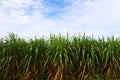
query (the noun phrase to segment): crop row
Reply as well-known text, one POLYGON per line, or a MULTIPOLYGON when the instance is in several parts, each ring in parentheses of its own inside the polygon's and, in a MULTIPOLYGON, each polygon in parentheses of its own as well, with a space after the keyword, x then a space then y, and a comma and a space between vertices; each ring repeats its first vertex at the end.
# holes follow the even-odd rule
POLYGON ((9 36, 0 40, 0 80, 51 80, 79 80, 84 79, 82 80, 89 79, 89 80, 96 79, 120 79, 120 39, 113 36, 106 39, 102 38, 95 39, 92 37, 84 35, 72 36, 71 37, 67 34, 68 35, 64 37, 60 35, 57 36, 53 34, 50 34, 49 38, 45 39, 44 37, 40 38, 29 39, 27 42, 25 39, 20 38, 16 35, 12 33, 9 36))

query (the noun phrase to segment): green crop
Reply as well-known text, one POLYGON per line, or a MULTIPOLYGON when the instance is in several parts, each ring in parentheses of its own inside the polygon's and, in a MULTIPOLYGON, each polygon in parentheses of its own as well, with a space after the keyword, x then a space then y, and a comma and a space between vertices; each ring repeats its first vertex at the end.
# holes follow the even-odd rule
POLYGON ((120 39, 113 36, 106 39, 104 38, 105 37, 96 39, 92 37, 84 35, 72 36, 67 35, 67 36, 58 35, 50 34, 49 38, 45 39, 44 37, 31 39, 27 41, 24 39, 20 38, 16 35, 12 33, 8 35, 10 36, 0 39, 0 80, 71 80, 82 80, 89 79, 87 80, 98 79, 120 79, 120 39))

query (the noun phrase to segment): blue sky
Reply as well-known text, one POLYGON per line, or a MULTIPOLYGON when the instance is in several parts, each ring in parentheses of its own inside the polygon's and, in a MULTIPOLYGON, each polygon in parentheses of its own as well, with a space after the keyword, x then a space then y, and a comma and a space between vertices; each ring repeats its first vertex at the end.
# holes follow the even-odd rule
POLYGON ((73 35, 79 33, 84 34, 82 33, 86 33, 88 35, 93 35, 96 37, 106 36, 110 36, 115 35, 113 36, 119 37, 120 27, 120 5, 120 0, 0 0, 0 37, 3 37, 8 35, 8 33, 12 32, 20 36, 24 37, 29 38, 37 36, 47 36, 51 33, 59 34, 60 33, 64 35, 68 32, 69 33, 73 35))

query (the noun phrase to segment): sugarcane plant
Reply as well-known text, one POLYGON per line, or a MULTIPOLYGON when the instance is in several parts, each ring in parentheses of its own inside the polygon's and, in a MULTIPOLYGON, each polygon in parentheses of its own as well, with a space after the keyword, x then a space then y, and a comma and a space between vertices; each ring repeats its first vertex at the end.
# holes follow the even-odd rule
POLYGON ((115 36, 104 38, 105 37, 100 38, 96 38, 89 36, 84 35, 86 34, 75 36, 77 35, 69 36, 68 32, 66 37, 60 34, 58 35, 52 34, 47 38, 42 37, 38 38, 32 38, 28 40, 19 37, 13 33, 10 33, 9 36, 0 39, 0 80, 71 80, 69 79, 76 80, 84 80, 89 79, 87 80, 98 79, 120 79, 120 39, 118 38, 113 37, 115 36))

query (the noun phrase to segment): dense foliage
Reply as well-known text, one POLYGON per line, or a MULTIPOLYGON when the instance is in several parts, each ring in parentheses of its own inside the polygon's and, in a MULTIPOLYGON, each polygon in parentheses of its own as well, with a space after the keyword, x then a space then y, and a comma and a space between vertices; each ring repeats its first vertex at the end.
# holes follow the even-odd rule
POLYGON ((96 79, 120 79, 120 40, 119 38, 109 37, 106 39, 103 38, 95 39, 92 37, 84 35, 74 36, 69 37, 68 33, 66 37, 60 36, 62 35, 57 36, 53 34, 50 34, 50 37, 47 39, 41 38, 29 39, 31 40, 27 41, 24 39, 20 38, 14 34, 10 34, 9 36, 5 38, 0 40, 0 80, 72 80, 91 79, 89 80, 96 79))

